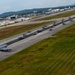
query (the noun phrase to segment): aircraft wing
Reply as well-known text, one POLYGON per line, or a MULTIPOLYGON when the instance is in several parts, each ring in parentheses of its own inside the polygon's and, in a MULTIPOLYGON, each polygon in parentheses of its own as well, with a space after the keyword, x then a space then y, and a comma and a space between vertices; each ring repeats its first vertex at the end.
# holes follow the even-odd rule
POLYGON ((6 48, 7 46, 7 44, 2 44, 4 45, 0 45, 0 48, 6 48))
POLYGON ((5 48, 0 48, 0 51, 5 51, 3 52, 7 51, 11 51, 11 49, 5 48))

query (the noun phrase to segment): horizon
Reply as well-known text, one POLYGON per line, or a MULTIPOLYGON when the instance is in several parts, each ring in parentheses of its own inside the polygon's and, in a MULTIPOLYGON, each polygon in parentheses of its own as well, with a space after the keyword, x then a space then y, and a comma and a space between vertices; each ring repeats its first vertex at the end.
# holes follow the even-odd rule
POLYGON ((68 0, 70 1, 66 0, 65 1, 61 0, 54 1, 52 0, 43 0, 45 1, 41 0, 36 1, 34 0, 30 0, 32 1, 24 0, 26 1, 22 0, 21 1, 15 0, 8 0, 4 1, 6 0, 1 0, 0 5, 0 14, 7 12, 13 12, 23 10, 34 9, 41 8, 45 8, 54 7, 63 6, 70 5, 75 3, 75 0, 68 0), (19 4, 16 4, 17 3, 19 4))

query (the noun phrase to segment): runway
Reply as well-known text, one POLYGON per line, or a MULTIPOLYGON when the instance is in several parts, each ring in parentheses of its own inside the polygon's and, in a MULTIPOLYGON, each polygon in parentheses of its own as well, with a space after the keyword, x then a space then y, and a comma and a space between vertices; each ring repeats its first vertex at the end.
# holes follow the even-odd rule
MULTIPOLYGON (((72 22, 70 21, 66 22, 66 25, 61 24, 57 26, 55 26, 52 30, 51 32, 49 29, 40 33, 38 33, 38 34, 27 38, 20 41, 14 43, 8 46, 8 48, 11 48, 13 50, 10 52, 0 52, 0 61, 5 59, 6 58, 7 58, 12 55, 23 50, 24 49, 25 49, 30 46, 44 39, 48 38, 52 38, 53 36, 52 35, 64 29, 65 28, 66 28, 72 25, 73 24, 75 24, 75 21, 74 23, 75 20, 74 18, 74 21, 72 22)), ((18 35, 5 39, 0 41, 0 44, 4 43, 11 40, 12 39, 14 39, 18 37, 19 36, 21 35, 19 33, 18 35)), ((56 35, 56 37, 57 37, 57 36, 56 35)))

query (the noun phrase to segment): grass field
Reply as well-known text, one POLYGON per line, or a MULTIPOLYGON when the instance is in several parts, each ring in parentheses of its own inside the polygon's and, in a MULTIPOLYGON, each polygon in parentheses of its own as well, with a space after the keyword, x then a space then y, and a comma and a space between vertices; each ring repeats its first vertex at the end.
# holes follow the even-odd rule
POLYGON ((75 15, 75 10, 71 11, 63 13, 57 15, 51 16, 46 17, 37 19, 36 21, 46 20, 59 18, 73 16, 71 15, 75 15))
POLYGON ((54 35, 58 37, 53 38, 49 38, 37 43, 34 45, 14 55, 2 61, 0 61, 0 75, 75 75, 75 24, 73 25, 72 26, 65 29, 54 35))
POLYGON ((35 24, 23 25, 10 27, 4 29, 0 29, 0 40, 6 38, 7 38, 14 35, 24 32, 28 30, 32 29, 45 25, 51 24, 53 21, 50 21, 48 22, 37 23, 35 24))

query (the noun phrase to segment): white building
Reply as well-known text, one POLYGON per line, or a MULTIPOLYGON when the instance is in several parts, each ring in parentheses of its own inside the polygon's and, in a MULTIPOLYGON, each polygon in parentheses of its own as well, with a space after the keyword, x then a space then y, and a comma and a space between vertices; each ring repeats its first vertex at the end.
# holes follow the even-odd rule
POLYGON ((60 11, 60 9, 54 9, 50 11, 53 13, 55 13, 60 11))

